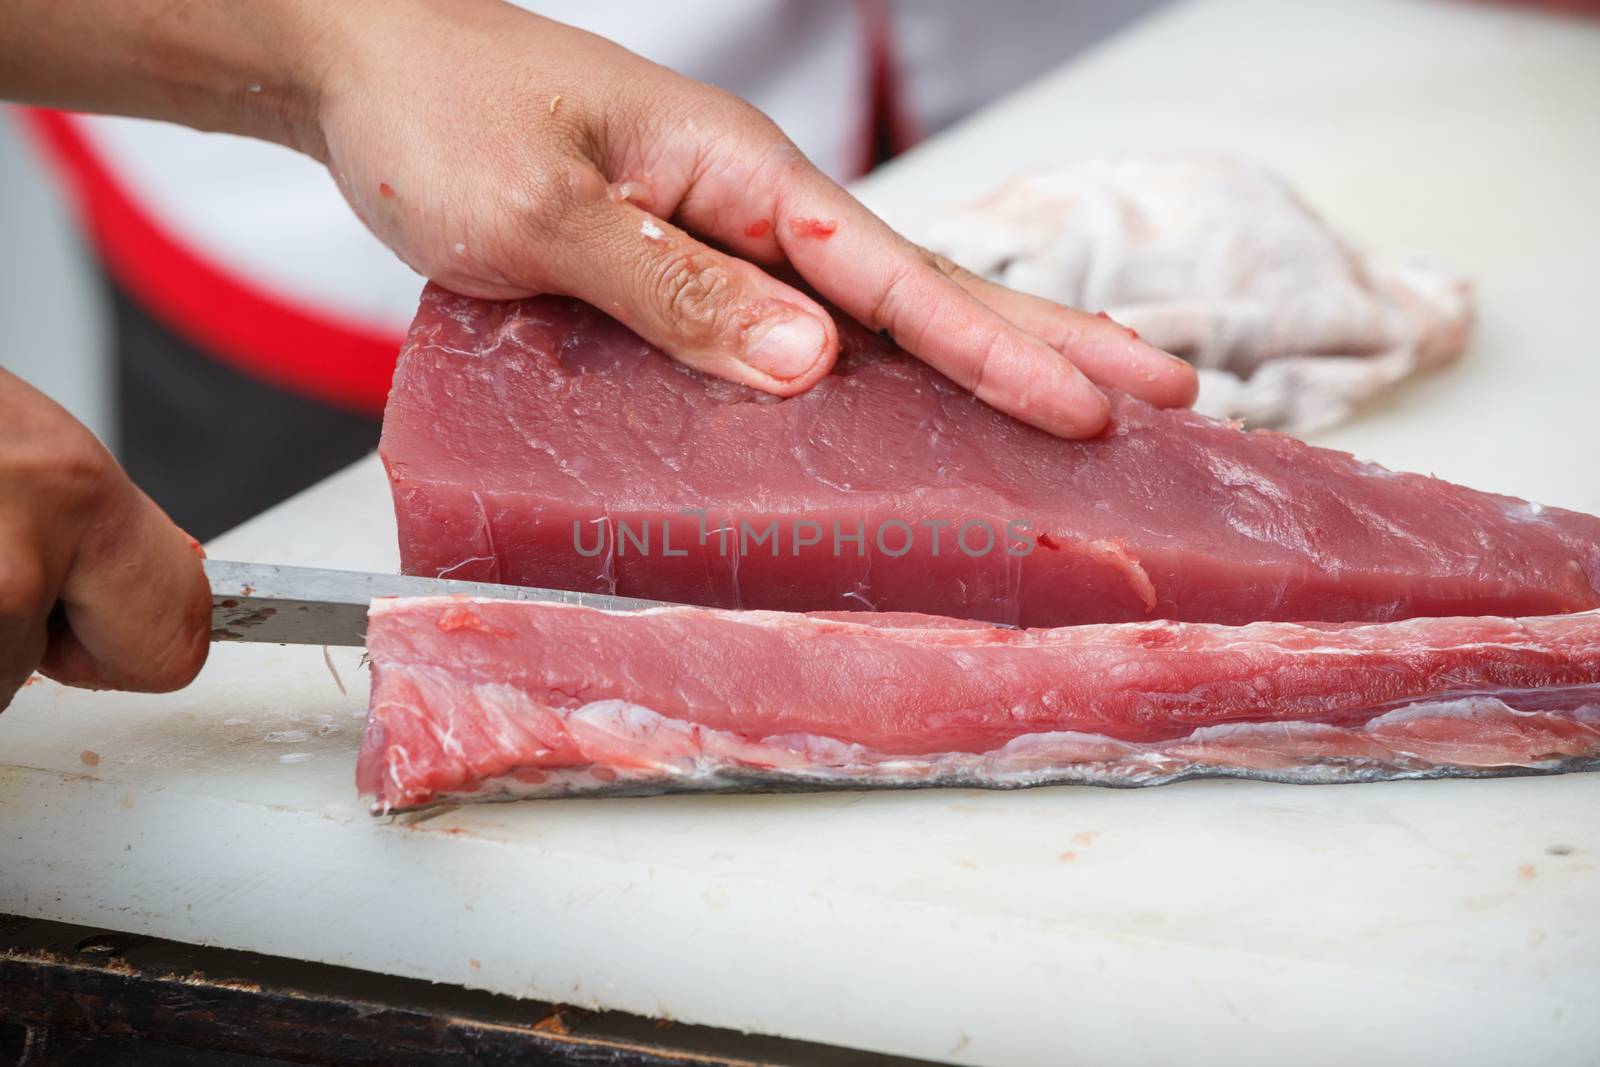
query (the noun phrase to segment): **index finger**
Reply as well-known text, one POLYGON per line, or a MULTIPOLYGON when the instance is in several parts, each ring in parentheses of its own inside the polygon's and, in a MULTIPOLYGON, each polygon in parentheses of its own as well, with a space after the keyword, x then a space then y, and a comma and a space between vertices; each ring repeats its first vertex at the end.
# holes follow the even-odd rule
POLYGON ((1109 401, 1072 362, 1041 340, 1023 331, 940 270, 932 256, 902 237, 849 194, 806 164, 776 191, 773 237, 794 269, 821 294, 869 329, 885 331, 902 347, 998 409, 1057 436, 1080 438, 1099 434, 1109 418, 1109 401))

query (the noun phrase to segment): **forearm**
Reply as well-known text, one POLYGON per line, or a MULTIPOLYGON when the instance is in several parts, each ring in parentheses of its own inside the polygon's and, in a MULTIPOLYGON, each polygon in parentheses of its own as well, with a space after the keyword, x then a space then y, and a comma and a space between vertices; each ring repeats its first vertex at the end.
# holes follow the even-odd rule
POLYGON ((168 120, 201 129, 260 137, 319 154, 313 120, 327 60, 337 50, 327 47, 341 4, 299 0, 4 0, 5 17, 0 19, 0 98, 54 107, 168 120))

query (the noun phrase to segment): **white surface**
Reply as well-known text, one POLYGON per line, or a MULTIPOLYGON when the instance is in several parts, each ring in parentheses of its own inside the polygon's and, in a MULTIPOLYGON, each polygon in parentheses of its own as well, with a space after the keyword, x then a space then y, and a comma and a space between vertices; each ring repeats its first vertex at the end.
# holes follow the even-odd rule
MULTIPOLYGON (((1593 1063, 1600 1054, 1600 775, 1325 787, 1207 781, 1133 792, 1061 787, 1015 794, 960 792, 581 800, 460 808, 417 823, 370 818, 351 792, 365 674, 343 649, 332 653, 349 693, 341 696, 318 650, 219 646, 198 683, 177 696, 139 697, 28 687, 0 725, 0 909, 576 1002, 971 1063, 1352 1062, 1360 1058, 1465 1063, 1593 1063), (298 745, 263 740, 286 729, 314 735, 298 745)), ((1485 324, 1469 362, 1343 431, 1338 440, 1371 457, 1600 511, 1593 409, 1600 373, 1582 326, 1593 327, 1593 288, 1579 300, 1600 227, 1579 185, 1600 163, 1590 114, 1600 58, 1594 31, 1488 9, 1216 2, 1169 13, 873 183, 874 198, 952 195, 995 179, 994 160, 1077 143, 1220 145, 1268 159, 1362 241, 1436 249, 1481 280, 1485 324)), ((217 542, 214 555, 330 566, 395 566, 385 483, 369 460, 217 542)))

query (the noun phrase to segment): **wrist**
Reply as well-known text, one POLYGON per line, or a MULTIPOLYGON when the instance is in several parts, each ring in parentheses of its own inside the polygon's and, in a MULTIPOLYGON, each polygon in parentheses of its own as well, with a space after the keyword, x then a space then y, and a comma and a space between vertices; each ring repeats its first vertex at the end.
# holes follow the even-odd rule
POLYGON ((238 63, 225 65, 228 80, 212 85, 225 114, 225 131, 277 142, 323 161, 327 155, 321 120, 331 72, 348 46, 344 36, 348 23, 341 8, 365 8, 354 0, 325 5, 318 0, 267 0, 256 8, 262 24, 246 28, 260 30, 260 36, 238 63))
POLYGON ((134 97, 105 110, 165 119, 207 131, 231 133, 275 142, 321 158, 325 150, 318 120, 325 76, 340 46, 335 39, 346 22, 335 15, 346 3, 324 5, 318 0, 265 0, 231 5, 185 0, 181 17, 171 8, 160 9, 134 25, 131 49, 148 76, 131 83, 134 97))
POLYGON ((417 47, 438 47, 444 32, 438 25, 433 0, 342 0, 330 4, 320 0, 271 0, 281 11, 286 44, 284 66, 278 73, 280 92, 256 99, 256 121, 274 127, 277 133, 250 132, 281 142, 324 163, 329 163, 327 123, 365 90, 380 82, 389 56, 417 47))

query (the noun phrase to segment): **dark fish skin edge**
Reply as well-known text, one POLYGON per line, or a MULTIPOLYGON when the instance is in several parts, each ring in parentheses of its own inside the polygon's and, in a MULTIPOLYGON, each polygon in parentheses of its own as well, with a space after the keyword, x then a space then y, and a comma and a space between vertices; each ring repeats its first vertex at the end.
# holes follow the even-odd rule
POLYGON ((446 793, 421 804, 373 811, 378 815, 402 816, 445 806, 468 804, 590 798, 634 798, 665 795, 788 795, 814 793, 899 791, 954 788, 1004 792, 1063 786, 1083 786, 1107 789, 1134 790, 1194 780, 1233 779, 1302 787, 1355 784, 1384 781, 1540 777, 1583 772, 1600 772, 1600 758, 1574 758, 1544 762, 1538 765, 1480 768, 1441 766, 1413 769, 1319 765, 1325 775, 1309 774, 1305 768, 1270 771, 1202 765, 1168 775, 1132 781, 1114 781, 1067 774, 1030 782, 1002 782, 946 776, 910 781, 863 783, 822 781, 770 773, 742 778, 735 773, 720 772, 728 784, 684 789, 657 783, 619 783, 533 797, 511 793, 446 793))

